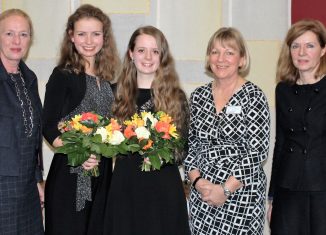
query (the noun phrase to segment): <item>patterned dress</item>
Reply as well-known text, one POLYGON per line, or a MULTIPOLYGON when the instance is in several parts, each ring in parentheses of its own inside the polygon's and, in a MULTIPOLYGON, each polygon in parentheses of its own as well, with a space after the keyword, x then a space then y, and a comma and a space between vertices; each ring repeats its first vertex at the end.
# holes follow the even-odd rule
POLYGON ((245 185, 231 195, 222 207, 210 206, 201 200, 200 194, 192 187, 190 195, 190 218, 192 235, 209 235, 252 234, 256 235, 263 234, 265 203, 266 178, 262 165, 268 154, 270 131, 270 114, 265 96, 261 90, 251 82, 246 82, 230 99, 224 108, 217 114, 212 94, 212 82, 196 89, 191 96, 190 118, 189 153, 185 161, 186 173, 194 169, 198 169, 202 177, 216 184, 224 183, 231 175, 235 177, 245 185))

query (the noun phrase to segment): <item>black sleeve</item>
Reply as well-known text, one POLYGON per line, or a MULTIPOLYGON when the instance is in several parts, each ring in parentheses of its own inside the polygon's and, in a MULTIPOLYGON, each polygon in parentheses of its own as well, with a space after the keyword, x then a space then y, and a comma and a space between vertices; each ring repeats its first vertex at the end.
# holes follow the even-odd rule
POLYGON ((268 195, 269 199, 272 199, 274 194, 277 182, 278 173, 281 159, 281 153, 283 148, 284 140, 284 132, 281 124, 280 113, 280 103, 282 99, 282 97, 280 97, 280 88, 281 84, 279 84, 276 89, 275 95, 276 99, 275 101, 276 103, 276 137, 273 155, 272 169, 270 185, 268 195))
POLYGON ((55 139, 61 134, 58 128, 58 123, 63 117, 63 108, 66 101, 67 95, 69 93, 68 78, 67 74, 61 70, 57 68, 55 68, 52 73, 46 86, 46 90, 45 95, 43 109, 43 134, 45 138, 51 145, 55 139))

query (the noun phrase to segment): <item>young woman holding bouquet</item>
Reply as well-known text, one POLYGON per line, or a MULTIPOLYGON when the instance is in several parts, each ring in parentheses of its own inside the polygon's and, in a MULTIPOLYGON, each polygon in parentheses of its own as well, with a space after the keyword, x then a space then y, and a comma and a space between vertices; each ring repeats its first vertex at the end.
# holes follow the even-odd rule
MULTIPOLYGON (((60 59, 58 65, 54 70, 47 84, 43 111, 44 129, 43 133, 47 141, 55 147, 62 146, 58 123, 69 119, 77 114, 85 112, 94 112, 102 116, 111 116, 111 105, 114 99, 109 81, 111 81, 119 65, 119 60, 109 17, 98 8, 88 5, 82 5, 69 17, 62 44, 60 59)), ((71 167, 67 165, 67 156, 63 154, 55 154, 52 161, 45 188, 45 208, 46 212, 45 225, 46 234, 64 235, 79 234, 102 234, 104 210, 112 173, 112 163, 111 159, 102 158, 100 162, 92 155, 81 167, 71 167), (99 167, 100 177, 92 177, 84 175, 84 170, 94 169, 95 165, 99 167)))
MULTIPOLYGON (((145 235, 190 234, 185 196, 182 183, 177 164, 165 164, 158 170, 146 172, 141 169, 143 158, 140 154, 131 154, 127 156, 118 156, 115 165, 106 213, 106 227, 103 234, 120 235, 140 234, 145 235)), ((166 39, 160 30, 151 26, 145 26, 137 29, 132 35, 124 59, 123 68, 118 80, 116 94, 116 100, 113 107, 113 114, 122 122, 134 114, 144 111, 163 111, 172 116, 181 136, 186 137, 188 129, 188 106, 185 93, 181 90, 178 78, 166 39)), ((174 155, 178 163, 182 160, 183 154, 179 153, 174 155)))

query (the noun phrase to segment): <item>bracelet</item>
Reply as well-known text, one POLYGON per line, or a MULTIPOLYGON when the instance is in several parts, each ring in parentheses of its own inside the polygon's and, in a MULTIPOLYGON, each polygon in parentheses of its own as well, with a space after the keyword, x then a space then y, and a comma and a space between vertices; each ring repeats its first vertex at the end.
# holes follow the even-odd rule
POLYGON ((198 180, 199 180, 203 177, 199 176, 197 177, 196 177, 192 184, 192 185, 195 189, 195 185, 197 184, 198 180))

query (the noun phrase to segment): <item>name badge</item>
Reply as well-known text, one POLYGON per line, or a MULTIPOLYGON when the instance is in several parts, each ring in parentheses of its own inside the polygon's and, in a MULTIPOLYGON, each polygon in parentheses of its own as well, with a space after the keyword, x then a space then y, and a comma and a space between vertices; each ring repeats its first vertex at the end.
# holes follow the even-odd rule
POLYGON ((241 106, 227 106, 226 110, 226 114, 240 114, 242 110, 241 106))

